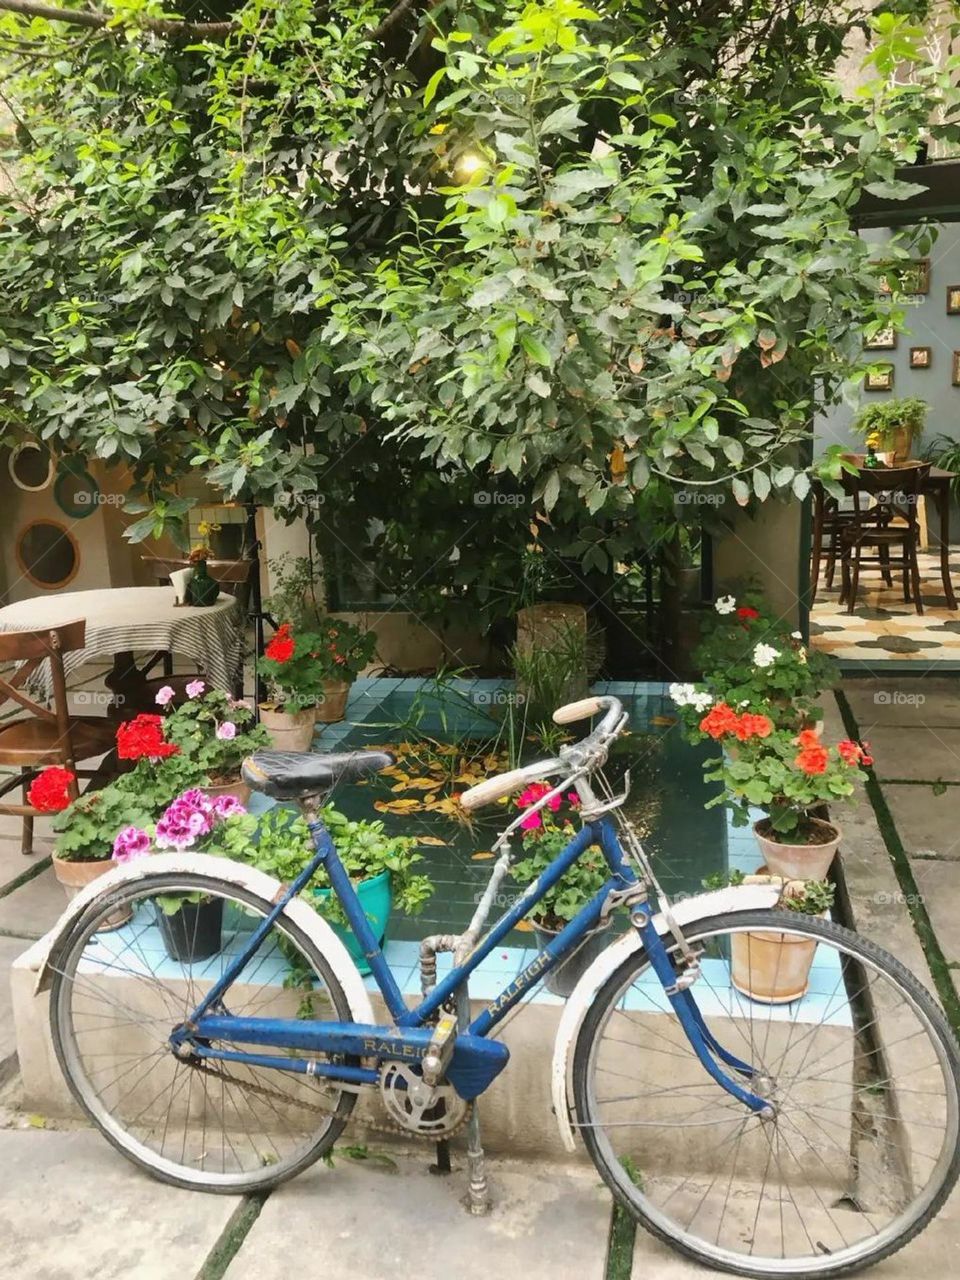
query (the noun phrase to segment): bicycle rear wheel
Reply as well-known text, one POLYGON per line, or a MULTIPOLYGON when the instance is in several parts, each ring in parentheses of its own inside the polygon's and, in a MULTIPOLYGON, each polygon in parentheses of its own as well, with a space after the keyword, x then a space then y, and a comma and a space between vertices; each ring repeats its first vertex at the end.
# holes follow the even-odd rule
MULTIPOLYGON (((109 1141, 128 1158, 155 1177, 178 1186, 222 1193, 261 1191, 288 1179, 326 1153, 343 1129, 356 1097, 333 1083, 273 1068, 174 1056, 168 1038, 243 947, 273 904, 235 885, 198 875, 159 873, 120 887, 89 905, 53 961, 50 1013, 54 1049, 74 1097, 109 1141), (129 911, 131 919, 120 928, 111 927, 129 911)), ((296 924, 281 915, 222 998, 226 1011, 235 1016, 351 1020, 347 998, 325 959, 296 924)), ((294 1052, 256 1045, 255 1052, 289 1058, 294 1052)))
POLYGON ((839 1276, 880 1261, 906 1244, 939 1212, 959 1172, 960 1059, 952 1032, 930 995, 898 961, 866 940, 832 923, 791 912, 759 911, 713 917, 686 932, 701 954, 702 974, 691 990, 707 1028, 723 1048, 754 1068, 746 1084, 773 1104, 774 1117, 765 1121, 742 1105, 708 1075, 687 1040, 643 952, 632 955, 599 992, 577 1036, 573 1078, 577 1120, 591 1156, 616 1197, 645 1228, 683 1253, 709 1266, 747 1276, 839 1276), (775 1005, 755 997, 772 994, 764 959, 786 966, 799 946, 812 956, 807 990, 775 1005))

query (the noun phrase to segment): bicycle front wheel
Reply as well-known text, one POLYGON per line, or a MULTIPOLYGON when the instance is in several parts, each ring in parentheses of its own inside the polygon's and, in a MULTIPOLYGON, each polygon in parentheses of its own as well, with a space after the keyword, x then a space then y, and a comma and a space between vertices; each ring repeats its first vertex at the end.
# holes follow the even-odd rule
MULTIPOLYGON (((273 904, 237 886, 201 875, 157 873, 118 888, 91 903, 53 961, 50 1014, 54 1049, 73 1095, 108 1140, 132 1161, 159 1179, 182 1187, 231 1194, 264 1190, 296 1174, 329 1150, 343 1129, 355 1095, 319 1078, 266 1066, 174 1055, 169 1038, 243 949, 273 904)), ((281 914, 223 996, 223 1010, 235 1016, 351 1020, 347 998, 324 957, 296 924, 281 914)), ((286 1058, 297 1056, 293 1051, 250 1045, 252 1052, 286 1058)))
POLYGON ((866 940, 834 924, 792 912, 757 911, 713 917, 686 932, 701 957, 702 973, 690 990, 713 1040, 750 1070, 730 1075, 769 1101, 773 1115, 765 1120, 741 1104, 708 1075, 682 1030, 643 951, 631 956, 602 988, 583 1022, 575 1050, 573 1082, 578 1125, 592 1158, 616 1197, 645 1228, 683 1253, 708 1266, 751 1277, 840 1276, 881 1260, 908 1243, 939 1210, 957 1179, 960 1060, 953 1034, 931 996, 897 960, 866 940))

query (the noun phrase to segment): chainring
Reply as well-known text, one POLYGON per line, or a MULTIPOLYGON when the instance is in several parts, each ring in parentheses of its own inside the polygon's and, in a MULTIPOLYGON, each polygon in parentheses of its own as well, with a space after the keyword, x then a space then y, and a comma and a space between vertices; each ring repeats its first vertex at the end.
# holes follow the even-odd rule
POLYGON ((389 1061, 383 1064, 380 1075, 380 1091, 384 1107, 389 1117, 402 1131, 433 1139, 447 1138, 458 1132, 470 1116, 471 1104, 460 1097, 448 1081, 435 1086, 428 1086, 424 1081, 419 1067, 403 1062, 389 1061))

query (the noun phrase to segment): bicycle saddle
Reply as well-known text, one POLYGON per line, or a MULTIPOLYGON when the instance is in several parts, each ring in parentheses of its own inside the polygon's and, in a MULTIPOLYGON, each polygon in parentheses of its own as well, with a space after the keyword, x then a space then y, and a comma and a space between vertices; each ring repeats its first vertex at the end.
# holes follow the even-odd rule
POLYGON ((371 750, 324 754, 271 751, 258 752, 244 760, 241 771, 242 779, 255 790, 277 799, 290 800, 327 792, 340 782, 350 782, 382 771, 395 763, 395 757, 386 751, 371 750))

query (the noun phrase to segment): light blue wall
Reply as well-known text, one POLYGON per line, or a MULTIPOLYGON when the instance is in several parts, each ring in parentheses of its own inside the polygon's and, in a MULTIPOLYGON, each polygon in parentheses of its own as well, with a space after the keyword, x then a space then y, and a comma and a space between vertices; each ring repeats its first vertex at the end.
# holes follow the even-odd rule
MULTIPOLYGON (((942 226, 929 255, 931 261, 930 290, 920 303, 909 308, 907 322, 910 333, 899 332, 896 351, 875 352, 875 359, 894 364, 894 387, 892 392, 859 392, 861 402, 873 402, 896 397, 917 396, 930 405, 924 439, 928 440, 939 433, 960 439, 960 387, 952 387, 952 358, 954 350, 960 350, 960 316, 946 315, 947 286, 960 285, 960 223, 942 226), (913 346, 928 346, 932 348, 931 366, 925 370, 910 370, 909 349, 913 346)), ((841 404, 815 420, 816 451, 833 442, 862 449, 862 442, 848 430, 856 410, 841 404)), ((889 231, 864 231, 864 240, 881 245, 889 237, 889 231)))

